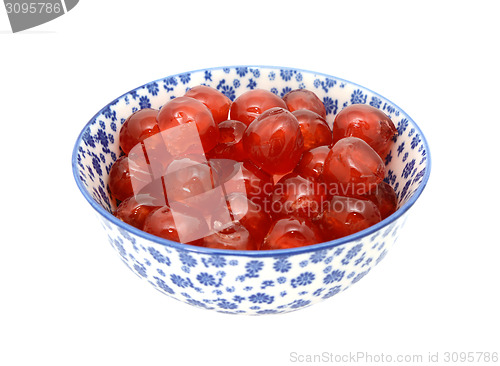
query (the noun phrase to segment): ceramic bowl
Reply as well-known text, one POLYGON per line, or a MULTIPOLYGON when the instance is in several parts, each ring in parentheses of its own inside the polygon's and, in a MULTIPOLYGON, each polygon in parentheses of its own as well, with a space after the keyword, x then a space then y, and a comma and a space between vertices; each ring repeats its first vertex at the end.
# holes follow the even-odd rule
POLYGON ((320 73, 284 67, 252 66, 234 66, 198 70, 171 76, 148 83, 124 94, 102 108, 84 127, 76 142, 72 158, 73 172, 78 187, 85 198, 94 209, 106 233, 109 242, 125 265, 157 290, 171 297, 196 307, 227 313, 248 314, 271 314, 288 312, 310 306, 344 291, 367 275, 386 255, 395 242, 411 207, 422 193, 430 174, 429 148, 421 130, 405 112, 386 98, 364 87, 342 79, 320 73), (327 121, 332 124, 335 116, 344 106, 357 103, 365 103, 377 107, 391 117, 399 133, 386 160, 387 174, 385 180, 395 189, 400 207, 394 214, 372 227, 347 237, 306 247, 269 251, 235 251, 204 248, 172 242, 141 231, 117 219, 112 213, 116 207, 110 196, 107 181, 111 165, 120 155, 118 138, 121 125, 130 114, 139 109, 149 107, 158 109, 172 97, 182 96, 189 88, 201 84, 209 85, 219 90, 233 100, 245 91, 256 88, 267 89, 280 96, 295 88, 304 88, 314 91, 324 103, 327 113, 327 121))

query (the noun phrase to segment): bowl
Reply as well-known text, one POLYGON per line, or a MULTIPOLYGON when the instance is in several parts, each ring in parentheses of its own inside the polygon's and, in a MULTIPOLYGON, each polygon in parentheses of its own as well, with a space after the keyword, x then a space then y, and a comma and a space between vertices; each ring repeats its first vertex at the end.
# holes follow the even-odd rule
POLYGON ((232 66, 197 70, 166 77, 146 84, 124 94, 102 108, 85 126, 77 139, 72 156, 73 173, 78 187, 85 198, 94 209, 111 245, 126 266, 160 292, 193 306, 225 313, 258 315, 290 312, 310 306, 344 291, 367 275, 387 254, 396 241, 411 208, 422 192, 430 175, 430 161, 429 148, 422 132, 412 119, 400 108, 384 97, 359 85, 330 75, 287 67, 259 66, 232 66), (233 100, 245 91, 256 88, 266 89, 280 96, 293 89, 306 88, 316 93, 326 107, 328 123, 332 124, 336 114, 345 106, 358 103, 370 104, 384 111, 393 121, 399 133, 386 160, 387 174, 385 180, 394 188, 398 198, 398 211, 377 224, 357 233, 340 239, 300 248, 266 251, 236 251, 198 247, 166 240, 141 231, 117 219, 112 213, 117 204, 110 198, 107 182, 110 168, 120 155, 119 131, 126 118, 136 110, 149 107, 158 109, 172 97, 182 96, 190 87, 203 84, 216 88, 233 100))

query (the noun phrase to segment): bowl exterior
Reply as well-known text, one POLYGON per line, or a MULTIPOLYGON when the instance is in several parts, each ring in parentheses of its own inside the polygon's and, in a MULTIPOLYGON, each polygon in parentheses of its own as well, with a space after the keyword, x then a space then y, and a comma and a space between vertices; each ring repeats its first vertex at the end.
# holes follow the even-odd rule
POLYGON ((407 215, 407 211, 422 192, 430 174, 430 162, 427 142, 418 127, 405 112, 383 97, 361 86, 329 75, 290 68, 262 66, 235 66, 199 70, 172 76, 148 83, 117 98, 97 113, 84 128, 76 143, 73 155, 73 171, 77 184, 84 196, 95 209, 107 233, 109 241, 129 268, 160 291, 181 301, 203 308, 232 313, 259 314, 287 312, 308 306, 341 292, 364 277, 386 254, 395 241, 407 215), (394 188, 398 197, 399 208, 397 212, 377 225, 346 238, 302 248, 268 252, 233 252, 225 250, 211 250, 167 241, 142 232, 118 220, 112 214, 117 204, 111 199, 107 182, 111 166, 121 154, 118 137, 121 126, 129 115, 141 108, 159 108, 171 98, 182 96, 189 88, 201 84, 211 86, 219 90, 232 100, 249 89, 262 88, 281 96, 294 89, 305 88, 314 91, 325 105, 328 123, 332 125, 336 114, 345 106, 358 103, 370 104, 384 111, 394 122, 398 130, 393 147, 385 161, 387 172, 385 180, 394 188))
POLYGON ((139 277, 147 281, 160 292, 194 306, 226 313, 258 315, 289 312, 311 305, 340 293, 359 281, 377 264, 383 259, 396 240, 406 218, 405 214, 390 224, 368 236, 336 246, 318 249, 294 255, 290 255, 283 251, 275 251, 272 256, 251 256, 198 252, 196 247, 186 245, 185 248, 173 247, 148 240, 121 228, 100 215, 102 225, 107 233, 109 242, 119 255, 122 261, 139 277))

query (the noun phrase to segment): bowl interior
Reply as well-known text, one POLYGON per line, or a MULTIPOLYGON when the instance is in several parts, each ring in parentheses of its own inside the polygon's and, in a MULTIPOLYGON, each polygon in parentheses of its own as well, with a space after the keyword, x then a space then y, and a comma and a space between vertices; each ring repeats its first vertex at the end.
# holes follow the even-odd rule
POLYGON ((339 78, 309 71, 280 67, 254 66, 237 66, 206 69, 171 76, 151 82, 135 89, 115 99, 96 114, 83 129, 76 143, 73 155, 73 172, 79 188, 92 206, 109 220, 119 222, 112 214, 117 204, 111 199, 107 182, 110 169, 121 153, 119 146, 119 133, 121 126, 129 115, 141 108, 153 108, 158 109, 170 99, 182 95, 191 87, 202 84, 216 88, 233 100, 246 91, 256 88, 267 89, 280 96, 294 89, 305 88, 315 92, 324 103, 327 113, 327 122, 332 125, 335 115, 347 105, 359 103, 369 104, 382 110, 392 119, 399 132, 393 147, 386 159, 387 173, 385 180, 394 188, 398 198, 398 211, 384 221, 390 221, 400 216, 414 203, 426 184, 430 171, 430 164, 428 146, 420 129, 406 113, 387 99, 366 88, 339 78))

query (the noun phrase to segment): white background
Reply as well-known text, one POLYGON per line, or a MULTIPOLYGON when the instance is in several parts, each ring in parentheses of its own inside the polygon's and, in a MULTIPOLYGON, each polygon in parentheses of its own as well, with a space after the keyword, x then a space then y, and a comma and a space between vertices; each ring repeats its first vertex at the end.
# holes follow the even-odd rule
POLYGON ((0 6, 0 214, 0 365, 280 365, 307 364, 293 361, 291 353, 303 354, 365 352, 375 355, 438 354, 443 362, 445 352, 500 352, 499 280, 500 276, 499 201, 499 101, 500 65, 498 8, 495 1, 303 1, 117 1, 83 0, 62 18, 21 33, 12 35, 5 10, 0 6), (335 75, 375 90, 403 108, 420 125, 431 147, 432 171, 428 186, 414 208, 396 246, 372 273, 351 289, 317 305, 289 314, 262 317, 232 316, 197 309, 164 296, 129 271, 110 246, 91 208, 80 194, 73 179, 70 158, 74 142, 83 126, 99 109, 119 95, 142 84, 172 74, 207 67, 243 64, 289 66, 335 75))

